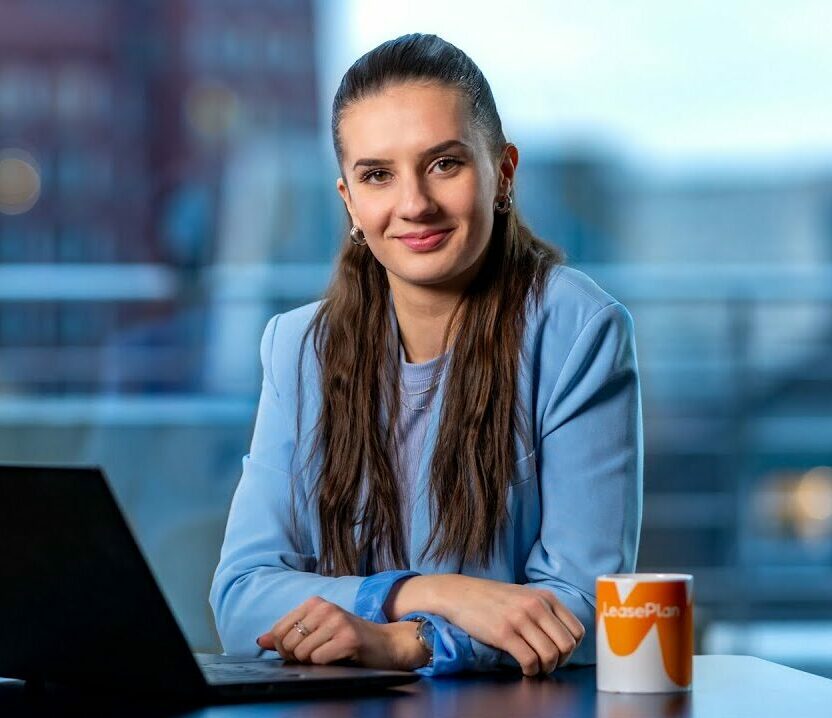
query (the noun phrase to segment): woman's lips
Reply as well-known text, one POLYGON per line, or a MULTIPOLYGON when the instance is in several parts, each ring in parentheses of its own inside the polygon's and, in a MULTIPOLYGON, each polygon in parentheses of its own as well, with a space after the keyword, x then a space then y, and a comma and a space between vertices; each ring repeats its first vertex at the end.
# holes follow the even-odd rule
POLYGON ((411 250, 419 252, 432 250, 444 242, 453 230, 443 230, 420 239, 412 237, 399 237, 400 241, 407 245, 411 250))

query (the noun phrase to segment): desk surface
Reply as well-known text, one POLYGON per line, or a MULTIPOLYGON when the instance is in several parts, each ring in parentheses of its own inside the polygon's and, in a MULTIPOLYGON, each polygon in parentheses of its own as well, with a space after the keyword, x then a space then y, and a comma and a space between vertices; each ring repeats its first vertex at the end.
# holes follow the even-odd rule
MULTIPOLYGON (((596 692, 594 668, 579 668, 560 671, 545 679, 533 679, 497 674, 459 678, 427 679, 377 695, 349 698, 216 706, 180 711, 151 707, 137 708, 125 700, 123 705, 108 709, 101 707, 84 711, 89 715, 103 718, 128 715, 145 718, 362 718, 468 718, 530 718, 537 715, 552 718, 674 718, 679 717, 736 718, 829 718, 832 714, 832 680, 827 679, 747 656, 696 656, 694 668, 694 690, 689 694, 627 695, 596 692)), ((2 690, 0 694, 0 712, 3 716, 28 717, 67 714, 59 705, 35 705, 21 697, 20 691, 2 690)), ((76 704, 70 711, 76 716, 79 708, 76 704)))

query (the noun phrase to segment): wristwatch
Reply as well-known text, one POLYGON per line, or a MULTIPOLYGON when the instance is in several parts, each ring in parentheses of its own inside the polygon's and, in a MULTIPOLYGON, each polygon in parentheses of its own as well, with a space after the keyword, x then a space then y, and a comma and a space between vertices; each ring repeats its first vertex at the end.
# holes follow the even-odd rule
POLYGON ((417 639, 429 656, 427 663, 423 667, 433 667, 433 650, 435 631, 433 624, 430 620, 422 616, 416 616, 406 620, 417 623, 416 634, 417 639))

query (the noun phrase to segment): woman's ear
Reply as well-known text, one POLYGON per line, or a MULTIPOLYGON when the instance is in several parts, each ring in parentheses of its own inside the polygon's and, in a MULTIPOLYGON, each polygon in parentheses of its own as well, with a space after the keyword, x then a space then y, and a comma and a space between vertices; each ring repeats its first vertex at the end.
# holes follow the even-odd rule
POLYGON ((338 191, 342 199, 351 218, 352 224, 355 226, 359 226, 356 215, 353 209, 351 197, 347 184, 340 176, 337 180, 336 185, 338 191))
POLYGON ((498 188, 500 194, 505 194, 509 192, 513 183, 516 170, 519 160, 519 152, 515 145, 508 143, 504 149, 501 157, 499 169, 498 188))

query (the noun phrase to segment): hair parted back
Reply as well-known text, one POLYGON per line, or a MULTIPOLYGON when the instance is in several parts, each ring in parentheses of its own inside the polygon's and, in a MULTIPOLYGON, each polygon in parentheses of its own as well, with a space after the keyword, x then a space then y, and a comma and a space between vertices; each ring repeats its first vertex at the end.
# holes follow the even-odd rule
MULTIPOLYGON (((537 239, 513 211, 496 216, 482 269, 466 289, 445 328, 444 349, 454 329, 437 440, 430 467, 431 533, 423 554, 438 560, 452 558, 487 566, 506 516, 506 499, 516 460, 513 435, 518 431, 529 440, 529 430, 518 395, 517 384, 529 292, 539 301, 550 268, 563 260, 560 250, 537 239)), ((346 231, 333 278, 301 344, 311 334, 320 372, 322 401, 309 460, 317 450, 323 455, 317 485, 321 546, 318 570, 327 575, 362 575, 378 569, 405 566, 395 430, 399 409, 398 347, 393 346, 390 291, 386 271, 366 246, 355 246, 346 231)), ((495 162, 507 144, 490 86, 479 68, 464 52, 436 35, 410 34, 385 42, 361 57, 345 73, 332 104, 332 136, 339 167, 343 167, 344 153, 339 124, 348 107, 393 85, 411 82, 434 83, 458 91, 468 102, 471 122, 485 137, 495 162)), ((298 363, 298 391, 302 391, 302 354, 298 363)))

